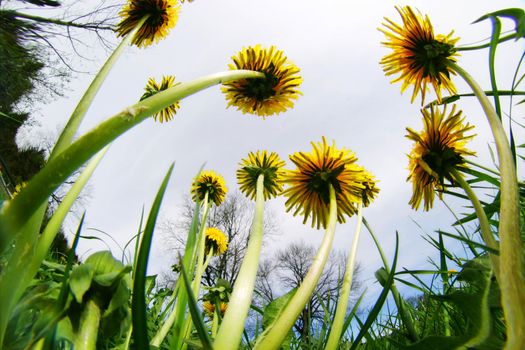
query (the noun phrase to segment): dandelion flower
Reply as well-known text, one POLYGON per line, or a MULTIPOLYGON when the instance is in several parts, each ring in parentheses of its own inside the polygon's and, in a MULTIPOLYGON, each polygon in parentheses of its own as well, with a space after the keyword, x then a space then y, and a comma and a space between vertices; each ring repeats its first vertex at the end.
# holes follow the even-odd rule
POLYGON ((223 254, 227 250, 228 244, 227 237, 222 231, 217 228, 210 227, 206 229, 205 234, 205 238, 206 256, 210 250, 213 250, 213 254, 217 256, 223 254))
POLYGON ((269 153, 266 151, 257 151, 256 153, 250 152, 247 159, 243 159, 240 164, 240 169, 237 170, 237 178, 242 192, 248 197, 254 200, 256 193, 256 186, 259 175, 264 175, 263 191, 265 200, 269 199, 278 195, 282 192, 282 180, 284 173, 284 168, 285 162, 274 152, 269 153))
POLYGON ((203 201, 207 192, 208 194, 208 199, 210 202, 214 202, 217 206, 221 204, 224 200, 227 190, 223 177, 217 174, 213 171, 203 171, 195 180, 192 186, 192 197, 194 201, 198 200, 203 201))
POLYGON ((122 18, 116 29, 118 36, 124 36, 131 32, 144 17, 148 16, 146 20, 133 39, 131 43, 143 48, 166 37, 171 29, 174 27, 178 19, 180 7, 177 0, 128 0, 128 2, 119 13, 122 18))
POLYGON ((442 191, 444 186, 444 178, 453 182, 451 171, 464 163, 464 156, 475 154, 465 148, 465 143, 475 135, 464 135, 474 127, 468 124, 463 124, 462 111, 456 112, 455 104, 447 116, 446 105, 441 112, 437 106, 433 105, 430 110, 422 109, 424 128, 419 134, 407 127, 408 133, 406 137, 415 142, 409 157, 409 174, 407 181, 412 180, 413 194, 409 203, 414 209, 418 209, 423 199, 426 212, 432 207, 435 196, 435 191, 442 191))
POLYGON ((355 203, 361 202, 365 187, 362 182, 366 180, 362 168, 355 164, 357 159, 354 153, 346 149, 337 149, 334 142, 330 147, 323 136, 321 143, 312 143, 313 149, 312 153, 297 152, 290 156, 290 160, 297 166, 297 170, 287 170, 283 181, 290 186, 283 192, 287 198, 286 205, 287 211, 294 209, 294 215, 300 214, 304 216, 304 224, 311 215, 313 226, 326 228, 329 209, 329 186, 332 185, 336 193, 337 211, 338 222, 345 223, 345 215, 350 216, 356 212, 355 203))
MULTIPOLYGON (((175 76, 162 76, 162 81, 159 85, 153 78, 149 78, 148 82, 144 90, 145 90, 144 94, 140 98, 141 101, 147 98, 152 96, 161 91, 163 91, 174 86, 175 76)), ((172 120, 180 106, 178 101, 173 104, 167 107, 156 113, 153 117, 156 121, 165 122, 172 120)))
POLYGON ((394 51, 380 61, 386 76, 400 74, 391 83, 402 81, 401 92, 405 91, 409 86, 413 85, 412 103, 416 97, 421 91, 423 105, 426 93, 427 85, 432 85, 440 102, 441 98, 441 89, 445 89, 451 94, 456 94, 456 89, 450 78, 450 73, 455 74, 449 67, 448 62, 456 62, 456 51, 454 45, 460 38, 452 38, 453 32, 445 36, 441 35, 435 36, 431 22, 427 16, 423 17, 418 11, 417 15, 408 5, 402 8, 395 7, 403 20, 402 27, 385 17, 386 23, 383 23, 384 29, 378 29, 385 34, 387 41, 381 43, 394 51))
POLYGON ((230 70, 251 70, 265 73, 266 78, 249 78, 223 84, 222 90, 226 95, 228 106, 235 106, 244 113, 249 113, 264 117, 283 112, 293 107, 294 103, 301 93, 298 89, 303 80, 299 74, 299 68, 289 61, 282 51, 278 50, 273 46, 263 49, 259 44, 254 47, 243 48, 237 55, 232 57, 234 63, 229 65, 230 70))
MULTIPOLYGON (((203 302, 202 306, 205 313, 209 318, 213 318, 215 311, 215 305, 211 302, 207 300, 203 302)), ((225 302, 220 302, 220 311, 221 315, 224 315, 227 309, 228 304, 225 302)))

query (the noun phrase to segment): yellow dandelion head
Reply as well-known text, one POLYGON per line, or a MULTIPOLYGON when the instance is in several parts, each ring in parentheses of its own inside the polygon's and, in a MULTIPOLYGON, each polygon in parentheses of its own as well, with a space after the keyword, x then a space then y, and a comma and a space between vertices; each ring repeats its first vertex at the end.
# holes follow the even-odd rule
POLYGON ((329 186, 332 185, 336 193, 337 211, 338 222, 345 223, 345 215, 350 216, 356 212, 355 204, 362 201, 365 179, 363 169, 354 163, 358 160, 354 153, 346 149, 337 149, 334 142, 331 146, 327 144, 326 140, 323 136, 321 143, 312 143, 313 149, 312 153, 296 152, 288 158, 298 167, 294 170, 289 170, 285 173, 284 182, 290 186, 283 192, 287 198, 286 205, 287 211, 294 209, 294 215, 304 215, 304 224, 311 215, 312 221, 312 227, 326 228, 329 209, 329 186))
POLYGON ((300 70, 284 55, 283 51, 276 49, 274 45, 267 49, 257 45, 253 47, 244 48, 237 55, 232 57, 234 63, 228 65, 232 71, 237 69, 258 71, 265 74, 266 78, 249 78, 223 84, 222 90, 226 95, 228 106, 234 106, 244 113, 250 113, 263 117, 281 113, 294 106, 294 102, 301 93, 298 89, 303 80, 299 74, 300 70))
POLYGON ((176 0, 128 0, 128 2, 119 13, 122 19, 118 24, 116 29, 118 37, 124 36, 131 32, 144 17, 148 17, 133 39, 131 43, 143 48, 148 46, 155 42, 159 41, 167 36, 170 30, 174 27, 178 20, 180 6, 176 0))
POLYGON ((418 209, 423 199, 426 212, 432 207, 436 191, 442 192, 445 178, 453 182, 450 172, 463 164, 465 155, 474 155, 475 153, 466 149, 464 144, 475 135, 464 135, 474 127, 468 124, 464 124, 464 118, 461 111, 456 111, 455 104, 448 115, 445 106, 441 112, 438 106, 433 105, 428 109, 422 109, 424 128, 419 134, 407 127, 407 138, 415 142, 409 157, 409 175, 406 181, 412 181, 413 189, 413 194, 409 203, 414 209, 418 209))
POLYGON ((256 195, 257 180, 260 174, 264 175, 264 179, 263 183, 264 189, 264 199, 267 200, 278 195, 282 192, 282 181, 285 170, 283 169, 285 162, 274 152, 269 153, 266 151, 249 152, 248 158, 242 160, 240 164, 240 169, 237 170, 237 178, 241 191, 249 198, 254 199, 256 195))
POLYGON ((28 182, 21 182, 23 183, 18 183, 15 187, 15 188, 12 194, 11 195, 11 199, 15 198, 21 190, 25 187, 26 187, 27 183, 28 182))
MULTIPOLYGON (((144 89, 145 91, 143 95, 141 96, 140 101, 152 96, 161 91, 163 91, 176 85, 174 76, 163 76, 160 84, 157 83, 154 78, 149 78, 146 86, 144 89)), ((165 108, 153 115, 154 120, 161 122, 161 123, 173 119, 177 111, 180 107, 179 100, 173 104, 165 108)))
MULTIPOLYGON (((203 309, 205 313, 209 318, 213 318, 215 311, 215 305, 210 301, 207 300, 202 302, 203 309)), ((222 317, 225 313, 227 309, 228 305, 226 302, 220 302, 220 312, 222 317)))
POLYGON ((223 202, 227 192, 227 188, 224 180, 222 176, 217 174, 213 171, 203 171, 194 181, 192 187, 192 197, 194 201, 197 201, 197 197, 199 201, 204 200, 207 192, 208 194, 208 200, 218 206, 223 202))
POLYGON ((362 201, 363 207, 368 207, 375 198, 379 192, 379 189, 376 185, 377 181, 373 174, 363 169, 363 175, 361 184, 363 185, 362 194, 362 201))
POLYGON ((212 250, 214 255, 220 255, 227 251, 228 245, 228 240, 226 236, 220 229, 211 227, 206 229, 205 234, 205 239, 206 255, 212 250))
POLYGON ((460 38, 452 38, 453 32, 445 36, 441 35, 435 36, 432 25, 429 18, 413 11, 409 6, 396 8, 402 19, 404 25, 399 25, 385 17, 384 28, 378 29, 385 34, 387 41, 381 43, 393 51, 389 54, 380 61, 386 76, 400 74, 391 83, 402 81, 401 92, 405 91, 409 86, 413 85, 412 103, 416 97, 421 91, 423 105, 425 99, 427 84, 433 87, 439 101, 441 100, 441 89, 445 89, 451 94, 456 94, 456 89, 450 78, 450 74, 455 74, 449 67, 448 62, 456 62, 457 54, 454 45, 460 38))

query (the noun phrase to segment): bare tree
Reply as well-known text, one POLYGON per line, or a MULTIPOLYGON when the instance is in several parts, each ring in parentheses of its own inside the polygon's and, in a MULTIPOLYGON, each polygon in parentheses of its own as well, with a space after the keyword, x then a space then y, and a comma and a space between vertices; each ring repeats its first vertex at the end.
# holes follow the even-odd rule
MULTIPOLYGON (((220 256, 213 258, 204 273, 202 280, 203 285, 210 287, 215 285, 218 279, 223 279, 233 285, 236 279, 246 251, 253 215, 254 203, 239 192, 229 193, 224 202, 219 206, 213 206, 210 210, 207 222, 207 227, 215 227, 224 232, 228 239, 228 250, 220 256)), ((186 235, 189 229, 193 215, 195 204, 188 196, 184 202, 179 220, 164 219, 159 225, 159 229, 167 239, 170 250, 183 251, 185 244, 186 235)), ((264 231, 265 239, 278 233, 277 223, 272 218, 271 213, 265 212, 264 231)), ((172 272, 164 272, 162 278, 164 283, 170 284, 178 277, 172 272)))
MULTIPOLYGON (((72 1, 36 0, 16 0, 5 2, 0 1, 0 17, 3 21, 24 29, 23 40, 27 43, 39 46, 42 52, 48 51, 57 57, 59 61, 71 71, 76 71, 71 63, 71 56, 64 48, 64 42, 69 43, 74 54, 84 60, 92 60, 87 55, 92 55, 93 50, 88 46, 91 40, 87 40, 86 33, 92 34, 99 40, 103 47, 109 48, 113 45, 108 37, 113 37, 114 26, 118 19, 117 12, 121 5, 113 0, 103 0, 89 7, 72 1), (35 15, 39 12, 45 13, 46 17, 35 15), (89 48, 89 51, 80 49, 81 47, 89 48), (80 52, 86 51, 86 57, 80 52), (39 10, 45 7, 45 11, 39 10)), ((49 75, 52 71, 45 72, 49 75)), ((47 68, 53 68, 46 64, 47 68)))
MULTIPOLYGON (((263 305, 269 303, 279 291, 287 291, 299 286, 305 277, 316 254, 316 248, 301 241, 292 243, 285 248, 276 252, 275 256, 262 262, 259 269, 257 283, 257 288, 263 305)), ((319 329, 323 322, 326 308, 331 312, 335 310, 346 265, 346 256, 339 252, 332 252, 311 298, 301 313, 294 326, 294 331, 299 334, 303 342, 308 342, 313 331, 319 329)), ((354 292, 359 289, 359 264, 355 268, 352 288, 354 292)))

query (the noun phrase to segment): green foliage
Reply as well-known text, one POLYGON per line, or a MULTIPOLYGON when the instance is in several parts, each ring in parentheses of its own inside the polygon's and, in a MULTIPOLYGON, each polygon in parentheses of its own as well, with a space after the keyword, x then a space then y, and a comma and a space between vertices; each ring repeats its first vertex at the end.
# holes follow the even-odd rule
MULTIPOLYGON (((114 258, 109 251, 97 252, 88 257, 83 263, 73 266, 74 251, 69 252, 67 260, 45 261, 37 255, 45 234, 39 235, 46 203, 52 193, 65 179, 106 145, 165 105, 207 86, 240 76, 224 74, 193 81, 152 97, 109 119, 71 145, 65 141, 64 151, 54 158, 39 172, 43 164, 42 153, 32 150, 24 156, 29 162, 16 164, 22 154, 18 152, 14 140, 18 126, 28 116, 12 112, 19 101, 35 90, 33 78, 43 67, 34 50, 23 43, 36 28, 18 20, 8 11, 0 10, 0 76, 7 78, 0 82, 0 127, 4 137, 0 138, 1 175, 14 184, 31 178, 38 173, 19 196, 7 202, 0 212, 1 257, 0 282, 6 306, 0 312, 2 317, 1 333, 7 327, 2 345, 6 349, 53 348, 150 348, 150 339, 168 324, 169 328, 160 340, 160 349, 198 348, 213 349, 212 338, 216 331, 203 321, 198 292, 192 291, 192 278, 198 287, 200 276, 195 272, 197 234, 203 227, 200 223, 200 203, 196 205, 183 256, 180 260, 179 279, 173 290, 156 288, 156 276, 146 276, 155 224, 173 167, 169 169, 157 193, 143 232, 141 220, 132 268, 114 258), (38 272, 33 280, 33 273, 42 261, 38 272), (24 270, 23 264, 36 268, 24 270)), ((376 279, 383 288, 375 303, 363 321, 355 316, 363 295, 345 320, 344 331, 353 331, 351 323, 354 319, 360 328, 357 335, 348 339, 347 333, 341 338, 340 349, 499 349, 504 346, 507 336, 499 286, 493 275, 489 253, 499 254, 499 250, 489 248, 470 232, 458 230, 456 234, 439 231, 438 238, 428 237, 428 241, 440 254, 435 270, 396 271, 399 243, 397 235, 393 263, 388 264, 376 237, 372 234, 385 265, 376 271, 376 279), (411 304, 400 296, 394 281, 399 281, 421 293, 411 304), (472 253, 458 258, 445 245, 444 236, 454 239, 455 244, 466 244, 472 253), (385 316, 384 309, 390 292, 397 308, 385 316), (460 273, 448 270, 451 261, 461 267, 460 273), (415 281, 401 279, 402 274, 412 276, 415 281), (436 280, 441 280, 442 286, 436 287, 436 280)), ((501 41, 500 17, 510 17, 516 22, 515 39, 525 36, 525 10, 507 9, 485 15, 478 20, 491 19, 493 32, 488 46, 492 94, 497 113, 501 117, 500 97, 504 95, 497 87, 494 66, 496 48, 501 41)), ((279 346, 283 349, 308 348, 322 349, 332 324, 331 305, 323 305, 324 323, 319 329, 307 330, 310 338, 306 341, 291 331, 279 346)), ((293 290, 267 304, 262 312, 262 343, 297 291, 293 290)), ((502 181, 498 172, 478 165, 470 169, 462 169, 470 184, 486 185, 499 190, 502 181)), ((212 301, 218 310, 221 301, 229 302, 231 287, 228 282, 219 280, 201 300, 212 301)), ((483 204, 492 228, 497 231, 500 218, 500 192, 483 204)), ((453 224, 457 228, 478 218, 475 214, 467 213, 453 224)), ((520 184, 520 211, 524 222, 525 186, 520 184)), ((49 225, 56 232, 67 209, 52 217, 58 221, 49 225)), ((57 6, 58 2, 51 0, 27 0, 36 5, 57 6)), ((469 199, 460 193, 450 189, 447 193, 461 199, 469 199)), ((249 347, 253 339, 245 332, 246 343, 249 347)), ((460 94, 443 100, 448 102, 458 99, 460 94)), ((80 237, 80 227, 75 238, 75 245, 80 237)), ((76 127, 67 130, 74 135, 76 127)))
MULTIPOLYGON (((285 308, 288 303, 296 293, 297 289, 298 288, 294 288, 282 296, 270 302, 264 309, 262 324, 263 330, 265 331, 261 336, 261 338, 264 338, 266 332, 270 330, 273 325, 273 323, 280 315, 285 308)), ((281 349, 289 349, 290 345, 293 335, 293 331, 291 330, 284 340, 281 346, 281 349)))

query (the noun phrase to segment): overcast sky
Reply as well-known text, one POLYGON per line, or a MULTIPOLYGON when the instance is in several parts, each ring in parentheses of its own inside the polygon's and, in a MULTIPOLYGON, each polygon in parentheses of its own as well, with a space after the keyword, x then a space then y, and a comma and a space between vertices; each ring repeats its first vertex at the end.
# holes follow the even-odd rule
MULTIPOLYGON (((401 22, 393 6, 408 4, 429 15, 436 33, 448 34, 452 29, 461 39, 459 45, 472 43, 490 36, 490 22, 469 24, 485 13, 508 7, 523 7, 523 1, 373 1, 198 0, 183 6, 179 21, 167 39, 147 49, 129 48, 114 68, 95 100, 81 127, 82 133, 138 100, 149 77, 160 79, 162 75, 171 74, 184 81, 227 69, 230 58, 245 46, 260 44, 264 46, 276 45, 301 69, 303 94, 291 111, 264 119, 251 115, 244 115, 232 108, 226 109, 225 98, 217 86, 183 100, 174 121, 162 124, 147 120, 114 142, 90 182, 90 198, 87 204, 86 226, 106 231, 122 246, 137 230, 142 206, 149 210, 153 198, 171 162, 176 164, 162 207, 163 217, 176 217, 184 195, 188 194, 192 178, 203 163, 223 175, 230 190, 237 189, 235 174, 239 161, 251 151, 263 149, 278 152, 284 160, 294 151, 311 151, 310 141, 319 142, 322 136, 356 152, 360 164, 376 175, 381 190, 376 201, 363 212, 376 231, 388 256, 392 258, 396 229, 400 236, 399 268, 418 269, 429 267, 427 256, 437 258, 437 252, 420 236, 449 226, 454 219, 440 202, 431 213, 413 211, 408 204, 411 194, 411 184, 406 183, 408 160, 411 144, 405 137, 407 126, 419 131, 422 127, 418 101, 410 105, 410 92, 400 95, 400 84, 390 84, 378 62, 389 51, 380 45, 385 36, 378 31, 384 16, 401 22)), ((56 132, 66 121, 92 76, 80 73, 69 83, 65 96, 41 108, 40 127, 24 130, 25 135, 37 141, 39 135, 56 132)), ((301 240, 318 245, 324 233, 302 225, 302 218, 285 213, 283 198, 268 202, 278 221, 282 234, 265 247, 263 253, 267 255, 293 241, 301 240)), ((490 164, 488 145, 492 143, 486 129, 484 116, 474 100, 463 99, 459 106, 476 127, 477 137, 470 145, 486 164, 490 164)), ((382 265, 368 234, 364 230, 357 257, 364 268, 361 277, 372 286, 369 300, 375 300, 374 271, 382 265)), ((501 89, 507 89, 523 47, 522 43, 506 43, 498 49, 498 75, 501 89)), ((487 51, 463 53, 458 62, 488 89, 487 51)), ((149 269, 153 274, 167 268, 173 252, 166 251, 162 236, 156 236, 149 269)), ((352 218, 347 224, 338 226, 335 241, 335 248, 345 251, 349 250, 356 220, 352 218)), ((92 72, 102 65, 105 52, 94 42, 91 49, 97 60, 84 64, 92 72)), ((103 244, 85 241, 79 245, 79 254, 105 248, 103 244)), ((460 92, 469 92, 460 78, 453 78, 460 92)), ((524 115, 523 108, 515 110, 513 115, 519 119, 524 115)), ((514 23, 505 21, 504 28, 511 29, 514 23)), ((508 101, 502 106, 508 111, 508 101)), ((455 203, 459 213, 461 203, 455 203)))

